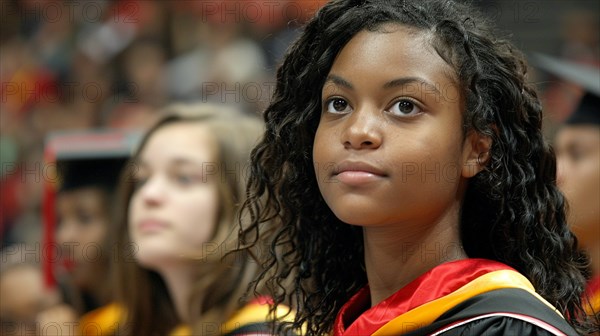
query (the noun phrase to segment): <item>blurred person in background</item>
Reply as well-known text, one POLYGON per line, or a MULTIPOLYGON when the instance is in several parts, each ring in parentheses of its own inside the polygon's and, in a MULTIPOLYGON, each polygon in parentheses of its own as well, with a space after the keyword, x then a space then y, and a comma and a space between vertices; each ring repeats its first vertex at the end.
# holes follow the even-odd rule
POLYGON ((269 307, 264 299, 252 300, 242 298, 248 283, 255 275, 257 265, 249 260, 248 255, 231 253, 237 246, 237 211, 245 196, 245 170, 251 148, 258 141, 263 129, 259 120, 218 105, 174 105, 165 109, 166 115, 144 136, 127 173, 122 181, 124 212, 116 231, 117 292, 116 302, 91 313, 93 318, 82 322, 83 330, 89 322, 99 324, 104 334, 116 333, 126 335, 236 335, 252 333, 268 334, 273 329, 269 321, 269 307), (119 330, 110 330, 115 324, 119 330))
POLYGON ((557 181, 560 188, 567 198, 569 222, 581 245, 591 258, 593 275, 588 284, 586 295, 589 304, 585 307, 588 314, 596 316, 597 321, 600 321, 600 69, 594 73, 599 86, 592 92, 587 91, 581 100, 576 110, 565 122, 558 132, 556 138, 556 144, 558 171, 557 181))
POLYGON ((592 272, 584 298, 584 307, 587 314, 596 317, 596 321, 600 323, 600 68, 589 67, 569 61, 556 59, 545 55, 536 55, 534 60, 538 67, 580 88, 585 93, 574 110, 560 127, 555 137, 555 147, 557 159, 557 183, 560 189, 566 195, 568 221, 579 242, 590 258, 592 272))
POLYGON ((81 315, 108 303, 110 295, 109 281, 110 253, 110 247, 107 243, 109 229, 114 218, 115 194, 114 190, 117 184, 121 170, 127 158, 94 158, 96 159, 74 160, 63 163, 65 176, 58 193, 56 205, 57 210, 58 224, 56 235, 56 243, 63 248, 63 255, 68 258, 68 268, 64 274, 64 281, 72 285, 67 287, 67 297, 81 315))
POLYGON ((45 201, 55 207, 56 221, 56 229, 53 233, 53 214, 45 212, 45 237, 49 236, 50 241, 44 241, 58 247, 58 256, 45 258, 57 262, 51 262, 51 277, 56 279, 65 299, 62 304, 42 312, 38 318, 42 327, 57 322, 65 335, 69 324, 76 324, 80 316, 109 303, 113 295, 110 285, 111 269, 111 248, 108 235, 115 216, 116 195, 115 190, 120 175, 135 143, 135 134, 115 131, 96 130, 83 132, 64 132, 54 133, 49 136, 46 147, 46 156, 54 158, 55 162, 48 162, 49 166, 55 163, 57 180, 47 182, 56 188, 55 199, 53 191, 44 193, 45 201), (75 319, 68 320, 67 316, 75 319))
MULTIPOLYGON (((40 263, 40 246, 17 244, 5 248, 0 255, 0 334, 5 336, 14 335, 36 335, 39 330, 36 321, 40 312, 55 306, 61 302, 61 297, 58 290, 45 288, 40 263)), ((75 315, 63 316, 63 319, 73 320, 75 315)))
POLYGON ((194 33, 198 40, 194 48, 176 57, 168 64, 168 74, 167 85, 170 96, 183 100, 199 100, 207 102, 238 104, 253 114, 257 113, 256 104, 269 98, 268 92, 263 83, 266 79, 266 58, 264 52, 258 44, 243 33, 245 25, 235 19, 230 22, 220 22, 220 17, 209 16, 206 21, 198 24, 194 33))
POLYGON ((149 38, 147 39, 136 39, 115 59, 117 70, 117 82, 114 93, 125 96, 123 99, 130 103, 138 103, 142 102, 157 107, 164 106, 167 98, 165 87, 165 75, 166 51, 159 40, 149 38))
MULTIPOLYGON (((561 13, 560 19, 560 32, 561 44, 556 53, 563 59, 567 61, 589 66, 600 67, 600 17, 597 11, 584 8, 574 8, 561 13)), ((569 115, 573 113, 582 97, 585 92, 581 87, 574 83, 559 76, 553 79, 553 81, 545 91, 543 96, 545 102, 544 106, 550 123, 555 123, 550 125, 552 127, 557 127, 566 120, 569 115)))

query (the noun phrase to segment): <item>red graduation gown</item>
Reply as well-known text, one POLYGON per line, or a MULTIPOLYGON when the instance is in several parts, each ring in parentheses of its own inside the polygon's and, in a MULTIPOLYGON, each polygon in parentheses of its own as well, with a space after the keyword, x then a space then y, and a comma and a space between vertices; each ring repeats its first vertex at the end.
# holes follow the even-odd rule
POLYGON ((535 292, 534 288, 528 280, 509 266, 494 261, 482 259, 466 259, 442 264, 427 272, 375 306, 370 308, 370 291, 368 285, 360 290, 342 307, 336 319, 333 332, 333 336, 394 335, 573 335, 577 334, 556 310, 535 292))

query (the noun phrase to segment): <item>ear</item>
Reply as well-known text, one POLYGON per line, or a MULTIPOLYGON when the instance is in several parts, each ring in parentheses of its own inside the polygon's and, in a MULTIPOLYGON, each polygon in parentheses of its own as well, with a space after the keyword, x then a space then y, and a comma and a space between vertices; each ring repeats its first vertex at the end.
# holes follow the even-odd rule
POLYGON ((470 178, 474 176, 484 169, 490 157, 490 151, 492 143, 492 139, 475 131, 469 131, 463 145, 462 162, 462 167, 461 176, 465 178, 470 178))

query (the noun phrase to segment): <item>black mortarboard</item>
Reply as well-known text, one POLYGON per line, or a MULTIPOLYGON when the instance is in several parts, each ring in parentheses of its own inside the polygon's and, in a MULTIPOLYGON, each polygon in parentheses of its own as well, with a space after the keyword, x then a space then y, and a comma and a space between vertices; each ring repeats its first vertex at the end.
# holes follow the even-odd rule
POLYGON ((57 167, 60 180, 59 191, 68 191, 88 187, 97 187, 111 191, 115 188, 119 179, 119 175, 127 160, 127 157, 121 156, 110 158, 97 158, 58 160, 57 167))
POLYGON ((540 54, 535 54, 533 60, 535 65, 541 69, 565 80, 581 86, 586 91, 574 112, 566 119, 565 124, 575 125, 576 124, 587 124, 600 125, 600 69, 590 66, 571 62, 557 59, 552 57, 540 54))
POLYGON ((47 147, 53 154, 57 169, 58 183, 58 191, 65 191, 88 187, 99 187, 111 191, 116 187, 122 170, 141 135, 136 133, 108 130, 92 130, 94 131, 53 133, 48 137, 47 147))
POLYGON ((571 124, 569 125, 580 124, 589 124, 600 125, 600 96, 590 93, 586 93, 581 100, 575 111, 570 116, 565 122, 565 124, 571 124))

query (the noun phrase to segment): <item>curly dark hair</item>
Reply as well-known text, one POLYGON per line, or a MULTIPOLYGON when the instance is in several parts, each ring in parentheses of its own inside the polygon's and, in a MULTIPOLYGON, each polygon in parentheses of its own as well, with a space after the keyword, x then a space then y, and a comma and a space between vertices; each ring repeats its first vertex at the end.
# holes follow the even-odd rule
POLYGON ((293 327, 305 326, 307 334, 321 335, 330 331, 337 313, 345 302, 367 283, 364 260, 362 228, 342 223, 329 209, 319 191, 312 158, 313 143, 322 108, 321 91, 335 58, 350 39, 362 30, 379 31, 385 23, 401 24, 432 34, 431 42, 437 53, 455 70, 464 103, 463 132, 474 131, 493 139, 486 168, 469 181, 463 205, 460 226, 462 243, 469 257, 493 259, 513 267, 529 279, 540 294, 566 316, 569 323, 582 329, 582 309, 581 296, 590 274, 588 257, 577 247, 577 240, 568 228, 565 217, 565 201, 555 184, 556 157, 542 135, 542 108, 534 87, 526 81, 527 67, 524 57, 508 41, 494 37, 493 29, 478 12, 469 6, 451 1, 337 0, 326 4, 306 26, 303 33, 291 48, 277 73, 276 89, 264 116, 267 127, 264 138, 253 152, 247 200, 243 208, 250 216, 251 224, 241 228, 242 241, 249 247, 267 243, 268 251, 262 259, 265 269, 256 283, 264 282, 271 291, 275 303, 291 302, 299 309, 293 327))

